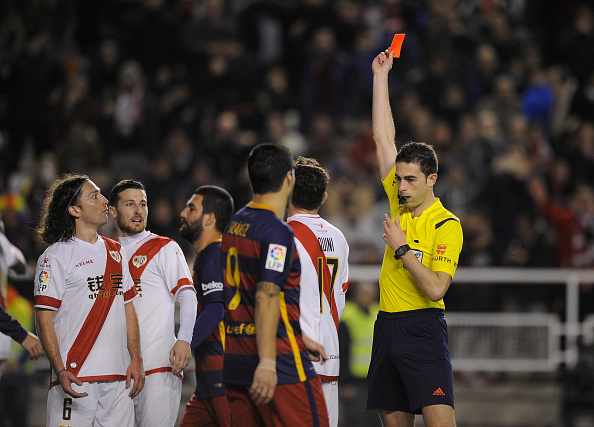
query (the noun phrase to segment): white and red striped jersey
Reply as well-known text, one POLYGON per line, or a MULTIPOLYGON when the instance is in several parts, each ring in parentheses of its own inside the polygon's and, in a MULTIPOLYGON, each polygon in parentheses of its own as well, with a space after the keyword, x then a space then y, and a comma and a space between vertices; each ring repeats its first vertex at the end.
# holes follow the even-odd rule
MULTIPOLYGON (((130 358, 127 348, 127 331, 124 304, 129 303, 138 296, 128 269, 127 258, 120 244, 110 239, 99 236, 94 245, 73 237, 66 242, 57 242, 48 247, 38 260, 34 282, 34 303, 36 308, 55 310, 54 326, 62 359, 64 366, 82 381, 117 380, 125 380, 130 358)), ((52 383, 56 380, 55 373, 52 373, 52 383)))
POLYGON ((348 264, 349 246, 342 232, 318 215, 297 214, 288 218, 288 224, 293 228, 301 265, 300 292, 300 324, 303 332, 323 345, 329 359, 324 364, 314 363, 315 370, 323 380, 333 381, 338 379, 339 371, 339 356, 338 323, 345 306, 345 296, 348 286, 349 269, 348 264))
MULTIPOLYGON (((191 274, 183 252, 178 243, 172 239, 154 234, 146 230, 132 236, 119 238, 120 242, 124 247, 129 259, 129 269, 139 295, 138 300, 134 302, 139 323, 141 348, 144 368, 147 375, 156 372, 163 372, 171 370, 170 351, 176 341, 175 330, 175 299, 178 292, 182 289, 188 287, 195 292, 191 274)), ((182 339, 190 343, 195 319, 190 319, 188 336, 182 336, 182 328, 177 339, 182 339)))

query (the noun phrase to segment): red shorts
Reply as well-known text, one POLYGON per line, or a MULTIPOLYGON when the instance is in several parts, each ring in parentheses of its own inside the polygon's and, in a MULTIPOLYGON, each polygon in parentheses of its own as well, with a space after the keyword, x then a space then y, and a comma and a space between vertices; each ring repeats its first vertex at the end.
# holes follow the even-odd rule
POLYGON ((200 399, 194 393, 186 406, 185 412, 180 427, 203 427, 212 426, 231 427, 231 414, 226 395, 207 399, 200 399))
POLYGON ((249 386, 242 386, 226 385, 228 401, 231 411, 232 425, 244 427, 277 426, 290 426, 329 427, 329 420, 320 379, 317 377, 301 383, 282 385, 277 386, 272 400, 268 405, 255 406, 249 395, 249 386))

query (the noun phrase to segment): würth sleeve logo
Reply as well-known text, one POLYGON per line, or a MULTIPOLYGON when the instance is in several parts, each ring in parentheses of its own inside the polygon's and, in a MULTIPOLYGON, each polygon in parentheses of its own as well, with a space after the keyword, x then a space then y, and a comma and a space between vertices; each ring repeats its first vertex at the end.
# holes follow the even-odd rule
POLYGON ((145 255, 135 255, 132 260, 132 264, 137 268, 139 268, 144 265, 147 261, 147 256, 145 255))
POLYGON ((440 255, 444 255, 446 251, 447 247, 447 245, 437 245, 436 253, 440 255))
POLYGON ((117 251, 109 251, 110 256, 118 263, 122 262, 121 261, 121 254, 117 251))

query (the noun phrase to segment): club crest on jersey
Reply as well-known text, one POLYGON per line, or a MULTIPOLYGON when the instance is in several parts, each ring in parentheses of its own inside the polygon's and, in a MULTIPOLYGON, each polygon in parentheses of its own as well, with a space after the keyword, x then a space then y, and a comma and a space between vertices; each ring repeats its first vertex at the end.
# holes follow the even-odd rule
POLYGON ((282 245, 271 243, 269 246, 265 266, 266 269, 282 272, 284 269, 287 251, 287 247, 282 245))
POLYGON ((121 254, 117 251, 109 251, 110 256, 117 262, 120 263, 121 261, 121 254))
POLYGON ((132 264, 137 268, 139 268, 144 265, 147 261, 147 256, 145 255, 135 255, 132 260, 132 264))

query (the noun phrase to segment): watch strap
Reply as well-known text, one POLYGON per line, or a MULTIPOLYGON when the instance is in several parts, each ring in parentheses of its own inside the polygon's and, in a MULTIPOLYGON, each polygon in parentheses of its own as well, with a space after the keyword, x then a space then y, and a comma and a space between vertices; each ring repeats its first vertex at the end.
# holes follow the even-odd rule
POLYGON ((404 254, 405 254, 412 249, 410 247, 408 244, 405 244, 396 249, 394 256, 395 259, 400 260, 404 254))

